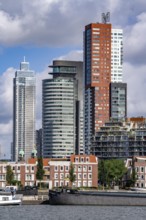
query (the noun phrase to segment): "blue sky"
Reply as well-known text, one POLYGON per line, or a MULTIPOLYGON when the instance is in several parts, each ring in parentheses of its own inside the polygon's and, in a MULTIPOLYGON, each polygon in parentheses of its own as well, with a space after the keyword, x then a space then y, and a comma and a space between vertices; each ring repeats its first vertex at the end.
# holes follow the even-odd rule
POLYGON ((13 78, 16 70, 19 66, 25 55, 26 61, 30 62, 30 68, 36 72, 37 84, 37 113, 36 124, 37 128, 41 128, 41 83, 43 79, 48 77, 48 66, 54 59, 83 60, 83 33, 85 25, 96 22, 101 22, 101 13, 110 11, 111 15, 111 22, 114 28, 122 28, 124 33, 124 58, 123 71, 124 81, 128 86, 128 117, 138 116, 142 116, 146 117, 146 100, 145 96, 146 80, 146 0, 130 0, 126 1, 120 0, 106 0, 104 1, 98 0, 20 0, 14 4, 14 0, 0 0, 0 86, 0 158, 6 157, 10 157, 10 144, 12 140, 13 92, 13 78))
POLYGON ((8 67, 14 67, 15 69, 19 69, 19 65, 21 61, 23 61, 25 55, 26 62, 27 60, 30 64, 30 68, 34 70, 36 71, 34 72, 40 72, 44 70, 50 63, 52 60, 52 58, 59 57, 68 53, 73 50, 77 49, 81 49, 83 48, 71 47, 57 47, 59 48, 51 47, 41 47, 29 46, 25 46, 21 45, 23 46, 7 47, 3 47, 1 50, 0 57, 1 61, 0 70, 1 75, 8 67))

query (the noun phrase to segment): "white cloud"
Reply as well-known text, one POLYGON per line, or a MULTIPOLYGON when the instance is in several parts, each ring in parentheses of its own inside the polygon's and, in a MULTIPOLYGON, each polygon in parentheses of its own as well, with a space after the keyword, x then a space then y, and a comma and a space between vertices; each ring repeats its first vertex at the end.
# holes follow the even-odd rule
POLYGON ((55 59, 62 60, 66 60, 79 61, 83 61, 83 51, 81 50, 73 50, 75 51, 71 51, 67 54, 61 56, 55 59))
POLYGON ((146 13, 143 13, 138 16, 137 15, 137 19, 136 23, 131 26, 127 27, 125 35, 125 46, 124 44, 125 50, 125 59, 130 62, 134 65, 140 65, 145 63, 146 49, 146 41, 144 36, 146 35, 146 24, 145 26, 146 20, 146 13))
POLYGON ((125 63, 124 66, 124 73, 125 71, 124 77, 124 81, 127 82, 128 92, 128 116, 131 117, 142 116, 146 117, 146 100, 145 96, 146 80, 146 64, 139 67, 140 66, 134 66, 128 63, 125 63))

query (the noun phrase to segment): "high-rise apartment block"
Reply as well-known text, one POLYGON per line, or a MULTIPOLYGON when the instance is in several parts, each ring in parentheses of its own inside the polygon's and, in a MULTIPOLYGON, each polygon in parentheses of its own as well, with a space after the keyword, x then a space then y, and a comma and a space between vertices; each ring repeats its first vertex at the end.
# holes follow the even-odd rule
POLYGON ((13 95, 13 102, 14 106, 13 113, 13 160, 17 161, 22 160, 28 161, 26 160, 31 157, 32 150, 35 148, 35 108, 36 84, 36 80, 34 71, 30 70, 29 67, 29 63, 24 61, 20 63, 20 70, 16 70, 15 77, 13 81, 13 86, 14 90, 13 95))
POLYGON ((90 152, 91 143, 93 136, 105 122, 109 120, 109 111, 110 113, 109 104, 109 87, 111 80, 111 24, 107 23, 93 23, 85 26, 84 39, 84 54, 85 86, 85 150, 88 155, 90 152))
POLYGON ((117 118, 119 117, 126 116, 127 110, 127 102, 126 104, 127 96, 127 92, 125 84, 122 85, 123 69, 122 70, 123 56, 123 31, 120 29, 113 29, 111 24, 109 22, 109 18, 110 14, 109 12, 106 14, 102 13, 102 23, 92 23, 86 26, 85 25, 84 38, 84 62, 85 84, 85 104, 84 102, 85 110, 85 124, 84 128, 85 140, 85 153, 90 154, 90 150, 92 146, 92 141, 94 138, 96 133, 105 122, 109 121, 109 118, 113 116, 117 118), (122 93, 125 88, 124 94, 118 95, 118 97, 116 93, 116 103, 115 100, 115 90, 112 95, 113 87, 110 91, 110 82, 117 83, 119 84, 115 85, 117 91, 122 93), (120 97, 124 95, 124 99, 120 97), (120 102, 120 107, 118 106, 120 102))
POLYGON ((83 136, 81 127, 83 123, 82 124, 83 112, 83 96, 82 92, 83 88, 82 84, 83 64, 82 62, 67 61, 60 60, 56 61, 53 61, 53 65, 50 66, 53 70, 52 74, 54 78, 43 80, 43 90, 42 94, 43 106, 42 110, 43 138, 43 158, 68 158, 72 154, 80 152, 83 147, 83 136))

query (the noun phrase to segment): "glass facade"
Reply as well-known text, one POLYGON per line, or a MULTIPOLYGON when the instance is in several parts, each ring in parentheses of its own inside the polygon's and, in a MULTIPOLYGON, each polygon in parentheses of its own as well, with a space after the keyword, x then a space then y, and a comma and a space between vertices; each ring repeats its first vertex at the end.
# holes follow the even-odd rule
POLYGON ((27 62, 21 62, 20 66, 20 70, 16 70, 15 77, 13 81, 14 90, 13 97, 14 97, 13 101, 14 105, 13 118, 13 160, 18 161, 19 159, 20 161, 20 156, 24 156, 21 159, 25 160, 26 160, 31 157, 32 150, 34 149, 35 145, 35 107, 36 85, 36 81, 35 74, 33 71, 29 70, 29 63, 27 62), (20 152, 23 152, 23 155, 20 155, 20 152))
MULTIPOLYGON (((78 88, 78 81, 75 76, 77 71, 75 66, 68 66, 66 65, 62 66, 56 64, 56 65, 50 67, 54 68, 52 73, 53 77, 52 79, 47 79, 43 80, 42 90, 42 105, 43 107, 42 112, 43 134, 43 158, 66 158, 70 157, 70 155, 75 153, 76 143, 76 136, 77 124, 76 120, 77 112, 78 88)), ((80 140, 81 144, 84 141, 80 140)), ((83 135, 80 136, 83 138, 83 135)))
POLYGON ((110 117, 114 119, 120 120, 126 118, 127 116, 127 84, 125 83, 111 83, 110 86, 110 117))

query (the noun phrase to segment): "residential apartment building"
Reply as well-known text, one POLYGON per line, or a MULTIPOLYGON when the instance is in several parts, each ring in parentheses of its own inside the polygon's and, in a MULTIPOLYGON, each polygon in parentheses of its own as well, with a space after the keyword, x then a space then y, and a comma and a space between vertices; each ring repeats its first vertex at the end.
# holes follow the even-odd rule
POLYGON ((36 80, 34 71, 30 70, 29 67, 29 63, 24 61, 20 63, 20 70, 16 70, 15 77, 13 81, 13 161, 17 161, 22 160, 28 161, 26 160, 31 157, 32 150, 35 148, 35 114, 36 106, 35 108, 36 96, 36 80))
MULTIPOLYGON (((111 110, 113 115, 115 115, 117 106, 115 108, 115 103, 110 102, 110 83, 122 83, 123 73, 122 65, 123 61, 123 31, 120 29, 113 29, 111 24, 109 22, 109 12, 105 15, 103 12, 102 17, 102 23, 91 23, 85 27, 84 38, 84 57, 85 87, 85 127, 84 131, 85 135, 85 153, 90 155, 91 143, 93 138, 95 134, 104 123, 108 121, 111 116, 111 110)), ((121 114, 125 114, 127 110, 123 109, 123 104, 121 99, 120 104, 120 110, 118 106, 118 114, 115 116, 121 118, 121 114)))
POLYGON ((83 109, 83 93, 82 78, 83 62, 67 61, 59 60, 57 61, 53 61, 53 66, 49 66, 54 70, 49 74, 53 75, 53 78, 43 80, 42 89, 43 87, 42 98, 43 101, 42 106, 42 111, 43 135, 42 133, 43 141, 43 146, 42 153, 44 158, 69 158, 71 154, 79 154, 83 148, 83 131, 82 127, 83 109))
POLYGON ((100 129, 96 134, 93 140, 92 139, 92 144, 91 153, 98 157, 99 158, 109 159, 116 158, 125 158, 137 156, 146 156, 146 119, 144 118, 127 118, 129 119, 121 120, 122 121, 112 119, 103 126, 100 129))
MULTIPOLYGON (((43 168, 45 171, 43 180, 41 182, 47 186, 50 189, 57 187, 71 186, 71 184, 69 180, 69 171, 71 163, 74 165, 74 174, 76 175, 76 179, 74 183, 74 186, 79 187, 97 187, 98 179, 98 161, 96 157, 92 155, 72 155, 70 159, 61 158, 57 159, 53 158, 47 158, 43 159, 43 168)), ((7 166, 10 165, 13 171, 14 175, 14 179, 20 181, 23 186, 31 186, 38 185, 39 181, 36 179, 37 165, 37 159, 35 158, 29 158, 28 163, 20 162, 16 163, 14 162, 0 162, 0 187, 5 187, 6 185, 6 174, 7 166)))
POLYGON ((85 150, 86 154, 90 154, 91 142, 92 139, 95 134, 104 123, 109 120, 109 87, 111 80, 111 32, 112 26, 108 23, 91 23, 85 27, 84 38, 84 55, 85 87, 85 150))

